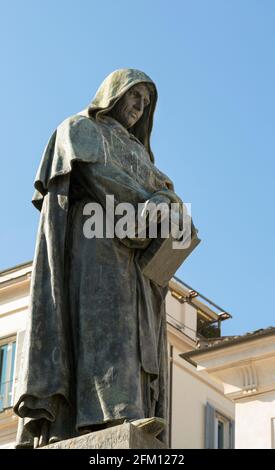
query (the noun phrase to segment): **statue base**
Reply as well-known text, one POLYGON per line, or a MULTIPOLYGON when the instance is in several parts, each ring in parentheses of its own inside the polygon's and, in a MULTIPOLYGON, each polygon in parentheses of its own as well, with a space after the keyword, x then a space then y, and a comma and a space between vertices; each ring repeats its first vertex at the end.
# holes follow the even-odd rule
POLYGON ((42 447, 41 450, 46 449, 163 449, 167 448, 164 444, 153 435, 130 423, 126 423, 115 426, 102 430, 86 434, 73 438, 58 442, 42 447))

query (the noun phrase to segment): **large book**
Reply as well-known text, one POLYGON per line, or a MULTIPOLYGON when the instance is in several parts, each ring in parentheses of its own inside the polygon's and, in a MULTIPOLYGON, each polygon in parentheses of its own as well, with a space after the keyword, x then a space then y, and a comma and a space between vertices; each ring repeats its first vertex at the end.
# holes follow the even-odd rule
POLYGON ((161 286, 166 286, 177 270, 187 257, 188 257, 201 241, 197 235, 197 230, 191 220, 191 230, 187 231, 179 241, 172 236, 171 230, 168 238, 162 238, 160 237, 152 239, 152 241, 139 259, 139 263, 142 270, 143 274, 154 282, 161 286))

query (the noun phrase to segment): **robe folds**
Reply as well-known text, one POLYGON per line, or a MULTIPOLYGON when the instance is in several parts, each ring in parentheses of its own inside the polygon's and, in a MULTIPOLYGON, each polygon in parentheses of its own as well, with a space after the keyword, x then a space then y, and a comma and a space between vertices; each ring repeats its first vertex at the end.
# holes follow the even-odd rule
POLYGON ((135 207, 159 193, 174 203, 177 198, 170 179, 157 169, 144 145, 111 117, 103 116, 97 120, 80 113, 64 121, 53 134, 46 148, 36 179, 33 203, 41 212, 33 266, 28 323, 25 338, 24 353, 14 409, 20 418, 17 447, 32 447, 34 438, 42 438, 44 443, 65 439, 109 424, 153 416, 166 417, 167 403, 167 351, 165 301, 166 289, 155 284, 143 275, 139 266, 139 258, 150 240, 106 238, 85 238, 82 228, 87 218, 82 211, 88 202, 98 202, 105 212, 105 195, 113 195, 115 207, 120 202, 129 202, 135 207))

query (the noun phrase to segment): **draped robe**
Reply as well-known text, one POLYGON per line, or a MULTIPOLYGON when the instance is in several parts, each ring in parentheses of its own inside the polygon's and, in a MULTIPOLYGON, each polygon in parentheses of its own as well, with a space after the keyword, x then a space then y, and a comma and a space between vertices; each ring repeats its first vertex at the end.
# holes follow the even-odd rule
POLYGON ((14 409, 21 419, 17 442, 19 447, 32 446, 33 438, 46 433, 46 443, 75 436, 82 432, 129 420, 153 416, 166 417, 167 401, 167 351, 165 305, 166 288, 159 287, 143 275, 139 267, 139 258, 149 240, 98 238, 87 239, 83 233, 83 224, 87 218, 82 211, 87 202, 98 202, 105 211, 105 195, 114 195, 115 206, 120 202, 129 202, 136 206, 159 192, 174 199, 173 186, 169 178, 157 169, 142 143, 109 116, 97 121, 84 115, 76 115, 63 122, 49 141, 37 176, 34 203, 41 212, 33 269, 29 317, 24 349, 24 356, 14 409))

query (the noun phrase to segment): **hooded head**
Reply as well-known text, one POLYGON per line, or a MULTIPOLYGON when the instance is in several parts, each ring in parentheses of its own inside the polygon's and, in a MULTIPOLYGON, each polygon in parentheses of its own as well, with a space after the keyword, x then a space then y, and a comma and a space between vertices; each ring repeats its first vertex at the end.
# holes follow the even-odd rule
POLYGON ((96 119, 103 115, 109 114, 121 97, 131 88, 135 85, 142 83, 146 85, 147 83, 150 94, 150 104, 145 108, 141 117, 134 126, 130 128, 130 132, 144 145, 148 152, 152 161, 154 162, 154 158, 150 146, 150 135, 152 130, 153 120, 153 116, 157 99, 157 91, 154 82, 144 73, 138 70, 132 69, 119 69, 108 75, 99 88, 94 98, 88 108, 88 115, 93 118, 96 119))

